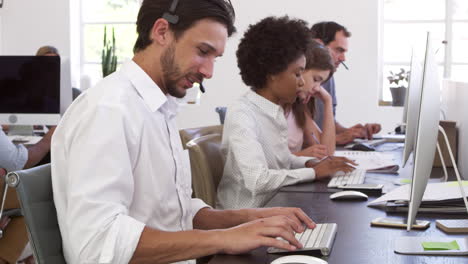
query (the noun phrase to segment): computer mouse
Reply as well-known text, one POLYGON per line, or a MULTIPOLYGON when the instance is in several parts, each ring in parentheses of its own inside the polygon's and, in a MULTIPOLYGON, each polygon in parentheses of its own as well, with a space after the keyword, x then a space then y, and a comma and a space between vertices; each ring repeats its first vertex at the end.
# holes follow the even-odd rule
POLYGON ((365 194, 361 192, 357 191, 339 191, 341 192, 337 192, 330 195, 330 199, 333 200, 351 200, 362 199, 367 200, 368 198, 369 197, 365 194))
POLYGON ((284 256, 276 259, 270 264, 327 264, 328 262, 319 258, 310 256, 302 255, 287 255, 289 256, 284 256))
POLYGON ((360 151, 375 151, 375 148, 371 146, 368 144, 362 142, 360 143, 355 143, 352 147, 351 149, 353 150, 360 151))

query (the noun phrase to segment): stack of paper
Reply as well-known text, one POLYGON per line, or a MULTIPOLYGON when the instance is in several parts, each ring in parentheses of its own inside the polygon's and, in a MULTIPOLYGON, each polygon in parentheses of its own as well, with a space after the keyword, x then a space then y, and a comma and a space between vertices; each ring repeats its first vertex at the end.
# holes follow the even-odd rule
MULTIPOLYGON (((466 214, 466 208, 459 190, 458 182, 454 181, 455 182, 429 183, 426 188, 419 210, 419 212, 444 213, 461 213, 466 214)), ((368 203, 368 207, 379 207, 384 206, 387 212, 407 212, 411 185, 405 185, 399 187, 388 193, 368 203)), ((463 185, 464 191, 468 193, 468 182, 464 180, 463 185)))
POLYGON ((398 166, 394 156, 392 153, 371 152, 353 151, 336 151, 334 156, 342 156, 354 161, 359 165, 355 168, 366 170, 368 172, 379 173, 383 173, 398 174, 399 166, 398 166))

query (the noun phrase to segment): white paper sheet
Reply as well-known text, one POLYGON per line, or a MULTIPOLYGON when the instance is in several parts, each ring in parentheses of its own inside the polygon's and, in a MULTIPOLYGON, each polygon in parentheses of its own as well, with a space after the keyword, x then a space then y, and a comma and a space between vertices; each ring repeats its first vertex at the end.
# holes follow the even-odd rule
POLYGON ((334 156, 343 156, 355 161, 359 165, 355 168, 362 169, 369 171, 385 173, 397 173, 399 168, 397 161, 396 163, 395 156, 391 153, 371 152, 353 151, 336 151, 334 156))

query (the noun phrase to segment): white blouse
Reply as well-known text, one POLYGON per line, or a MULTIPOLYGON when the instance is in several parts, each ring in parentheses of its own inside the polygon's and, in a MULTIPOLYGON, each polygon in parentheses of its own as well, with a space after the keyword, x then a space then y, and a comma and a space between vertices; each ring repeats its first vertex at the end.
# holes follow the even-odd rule
POLYGON ((245 95, 241 97, 228 109, 223 131, 222 144, 222 150, 226 161, 223 176, 218 187, 217 208, 231 209, 261 207, 265 205, 281 187, 305 181, 312 181, 315 177, 315 171, 311 168, 305 168, 305 162, 315 158, 307 157, 298 157, 292 154, 288 148, 288 131, 283 109, 279 106, 252 91, 248 91, 245 95))

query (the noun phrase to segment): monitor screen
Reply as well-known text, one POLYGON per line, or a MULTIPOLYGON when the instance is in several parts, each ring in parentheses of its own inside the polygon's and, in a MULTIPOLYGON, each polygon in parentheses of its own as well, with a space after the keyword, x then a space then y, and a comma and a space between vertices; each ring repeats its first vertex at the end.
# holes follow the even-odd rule
POLYGON ((423 77, 421 93, 421 100, 420 104, 417 131, 415 139, 414 154, 413 181, 412 179, 408 216, 408 230, 411 230, 411 225, 414 221, 425 191, 427 183, 431 173, 437 144, 438 130, 439 126, 440 104, 440 84, 438 76, 437 61, 436 63, 435 54, 432 48, 432 42, 429 33, 427 39, 426 55, 424 63, 423 77))
POLYGON ((60 118, 61 80, 61 72, 60 57, 56 56, 0 56, 0 123, 15 124, 56 124, 60 118), (47 117, 51 118, 50 122, 47 117))
POLYGON ((408 160, 411 153, 414 149, 415 140, 418 123, 420 109, 421 93, 422 82, 423 68, 423 62, 418 55, 419 50, 413 49, 410 70, 409 83, 405 105, 404 114, 405 121, 404 122, 406 125, 404 151, 403 150, 402 163, 404 167, 408 160))

